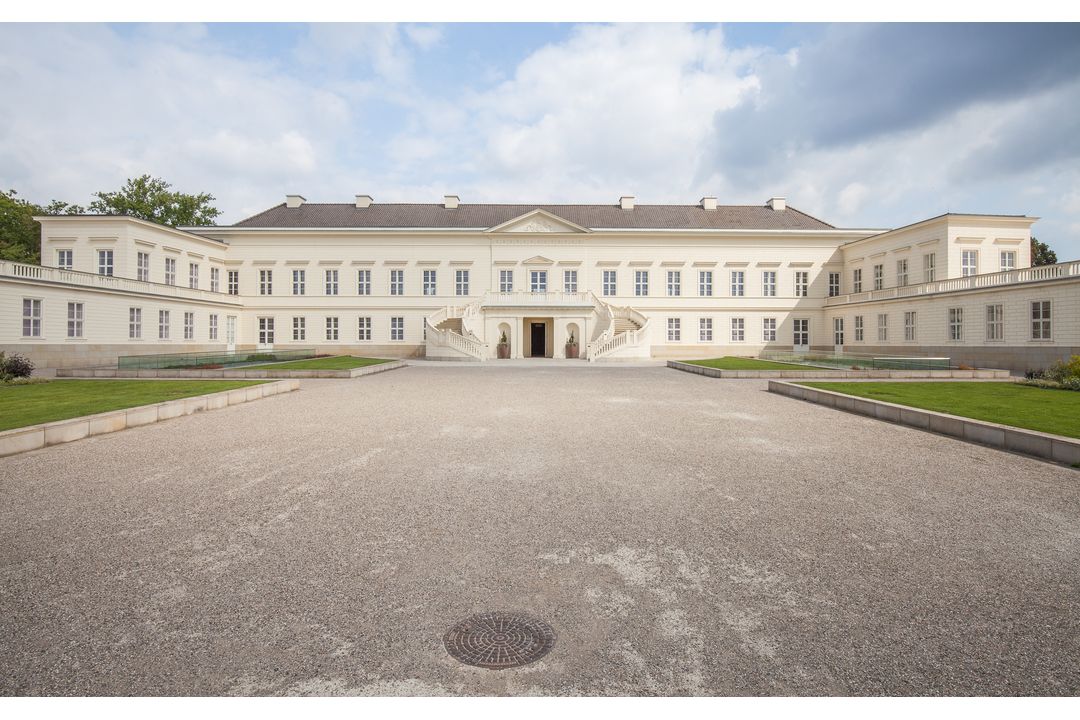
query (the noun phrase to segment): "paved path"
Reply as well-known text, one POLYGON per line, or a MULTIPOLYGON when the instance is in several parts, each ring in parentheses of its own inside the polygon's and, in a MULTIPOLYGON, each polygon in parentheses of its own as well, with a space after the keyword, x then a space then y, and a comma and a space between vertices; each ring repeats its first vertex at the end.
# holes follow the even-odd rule
POLYGON ((306 381, 300 392, 0 460, 0 694, 975 694, 1080 692, 1080 472, 767 394, 761 381, 718 381, 660 367, 466 367, 430 363, 356 380, 306 381), (458 664, 440 646, 444 629, 469 614, 490 609, 522 610, 548 621, 559 634, 554 650, 539 662, 519 670, 489 671, 458 664))

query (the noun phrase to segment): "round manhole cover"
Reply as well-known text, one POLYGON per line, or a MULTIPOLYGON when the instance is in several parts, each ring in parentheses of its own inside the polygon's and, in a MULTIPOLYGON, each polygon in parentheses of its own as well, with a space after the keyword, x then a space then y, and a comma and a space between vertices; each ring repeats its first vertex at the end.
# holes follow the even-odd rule
POLYGON ((522 666, 537 660, 547 654, 555 644, 556 636, 552 628, 542 621, 520 613, 490 612, 469 617, 452 626, 444 636, 444 645, 451 656, 466 664, 491 669, 502 669, 522 666))

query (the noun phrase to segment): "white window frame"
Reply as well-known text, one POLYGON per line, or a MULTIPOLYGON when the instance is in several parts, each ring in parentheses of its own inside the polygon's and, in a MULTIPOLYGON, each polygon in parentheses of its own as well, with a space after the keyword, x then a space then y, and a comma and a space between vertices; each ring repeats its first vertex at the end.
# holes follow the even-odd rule
POLYGON ((923 255, 923 276, 924 282, 932 282, 936 281, 936 253, 928 253, 923 255))
POLYGON ((455 272, 455 295, 460 296, 468 296, 470 293, 470 273, 468 269, 457 269, 455 272))
POLYGON ((566 269, 564 272, 564 292, 569 293, 574 293, 578 292, 578 271, 575 269, 566 269))
POLYGON ((183 321, 183 340, 193 340, 195 333, 195 327, 194 312, 185 311, 183 321))
POLYGON ((855 268, 852 272, 852 293, 862 293, 862 268, 855 268))
POLYGON ((210 288, 211 292, 220 293, 220 269, 216 267, 211 267, 210 272, 210 288))
POLYGON ((390 318, 390 341, 404 341, 404 316, 395 316, 390 318))
POLYGON ((732 270, 730 273, 730 291, 732 297, 741 297, 745 296, 745 271, 739 270, 732 270))
POLYGON ((129 340, 140 340, 142 337, 142 307, 129 307, 129 340))
POLYGON ((199 285, 199 263, 189 263, 189 288, 198 289, 199 285))
POLYGON ((513 292, 513 277, 514 271, 509 269, 501 269, 499 277, 499 289, 500 293, 509 293, 513 292))
POLYGON ((335 296, 339 294, 339 270, 334 268, 325 269, 324 275, 325 287, 325 295, 330 296, 335 296))
POLYGON ((1052 304, 1050 300, 1039 300, 1030 302, 1031 334, 1031 340, 1036 341, 1043 342, 1052 340, 1052 304))
POLYGON ((422 272, 422 293, 426 296, 433 296, 437 295, 437 270, 433 269, 424 269, 422 272))
POLYGON ((259 269, 259 295, 272 295, 273 281, 273 273, 272 269, 259 269))
POLYGON ((84 303, 80 302, 67 302, 67 337, 73 339, 80 339, 84 337, 84 303))
POLYGON ((57 268, 65 270, 73 270, 73 249, 57 249, 57 268))
POLYGON ((391 269, 389 275, 389 294, 392 296, 400 296, 404 295, 404 269, 391 269))
POLYGON ((372 337, 372 318, 369 316, 358 317, 357 334, 358 341, 363 342, 371 341, 372 337))
POLYGON ((968 277, 978 274, 978 250, 972 249, 961 249, 961 277, 968 277))
POLYGON ((114 250, 110 249, 100 249, 97 251, 98 267, 98 274, 105 276, 113 276, 115 267, 114 264, 114 250))
POLYGON ((1004 341, 1004 304, 988 304, 985 308, 986 323, 985 328, 986 333, 985 338, 987 342, 1000 342, 1004 341))
POLYGON ((306 316, 293 316, 292 321, 292 337, 293 341, 306 341, 306 316))
POLYGON ((212 341, 218 340, 219 334, 219 316, 215 312, 208 315, 208 339, 212 341))
POLYGON ((547 270, 529 270, 530 285, 529 287, 531 293, 547 293, 547 270))
POLYGON ((877 338, 878 342, 888 342, 888 313, 877 313, 877 338))
POLYGON ((875 291, 884 289, 884 264, 875 264, 873 267, 873 289, 875 291))
POLYGON ((1008 271, 1015 270, 1017 266, 1017 251, 1013 250, 1002 250, 1000 253, 1000 271, 1008 271))
POLYGON ((677 270, 669 270, 667 273, 667 295, 673 297, 681 296, 681 271, 677 270))
POLYGON ((763 297, 775 297, 777 294, 777 272, 774 270, 764 270, 762 273, 762 293, 763 297))
POLYGON ((615 296, 617 293, 617 271, 613 270, 602 270, 602 296, 615 296))
POLYGON ((903 258, 896 261, 896 286, 905 286, 909 284, 908 259, 903 258))
POLYGON ((745 318, 739 317, 731 318, 731 342, 745 342, 745 318))
POLYGON ((844 346, 845 342, 844 325, 844 317, 833 317, 834 346, 844 346))
POLYGON ((649 295, 649 270, 634 270, 634 295, 637 297, 645 297, 649 295))
POLYGON ((792 331, 793 343, 793 347, 810 347, 810 323, 808 318, 793 318, 792 331), (797 342, 801 339, 806 342, 797 342))
POLYGON ((159 310, 159 327, 158 340, 166 340, 170 339, 171 331, 171 312, 168 310, 159 310))
POLYGON ((766 317, 762 319, 762 338, 763 342, 775 342, 777 338, 777 319, 774 317, 766 317))
POLYGON ((42 337, 43 317, 43 303, 42 299, 36 298, 23 298, 22 329, 23 327, 22 337, 34 337, 38 338, 42 337))
POLYGON ((261 346, 273 345, 275 342, 275 318, 272 316, 261 316, 257 318, 258 336, 258 341, 261 346))
POLYGON ((904 311, 904 342, 917 342, 917 311, 904 311))
POLYGON ((963 307, 952 307, 947 309, 947 334, 950 342, 963 342, 964 338, 963 333, 963 307))
POLYGON ((146 252, 137 252, 137 280, 149 282, 150 270, 150 254, 146 252))
POLYGON ((239 270, 227 270, 227 294, 235 296, 239 295, 239 270))
POLYGON ((808 297, 809 281, 809 271, 800 270, 794 272, 795 278, 795 297, 808 297))
POLYGON ((371 269, 359 269, 357 275, 357 294, 363 296, 367 296, 371 295, 371 269))
POLYGON ((166 257, 164 260, 164 265, 165 269, 164 278, 165 284, 170 285, 176 285, 176 258, 166 257))
POLYGON ((858 315, 854 317, 854 342, 864 342, 865 337, 864 326, 864 316, 858 315))
POLYGON ((708 317, 699 318, 699 342, 713 342, 713 319, 708 317))
POLYGON ((713 271, 709 270, 700 270, 698 281, 699 296, 705 297, 709 297, 713 296, 713 271))
POLYGON ((841 295, 841 273, 839 272, 832 271, 828 273, 828 297, 835 297, 841 295))
POLYGON ((667 342, 681 342, 681 318, 668 317, 667 320, 667 342))
POLYGON ((339 318, 336 316, 327 316, 325 319, 325 341, 339 341, 339 318))
POLYGON ((306 294, 306 270, 302 269, 293 269, 292 274, 292 294, 295 296, 301 296, 306 294))

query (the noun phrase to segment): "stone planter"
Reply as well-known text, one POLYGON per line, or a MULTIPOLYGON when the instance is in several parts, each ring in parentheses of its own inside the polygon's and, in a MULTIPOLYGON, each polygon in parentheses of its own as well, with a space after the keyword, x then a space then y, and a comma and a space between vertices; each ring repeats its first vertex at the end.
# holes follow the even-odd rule
POLYGON ((565 347, 566 355, 567 359, 579 359, 579 345, 576 343, 567 343, 565 347))
POLYGON ((497 359, 510 359, 510 345, 507 343, 498 343, 497 346, 497 359))

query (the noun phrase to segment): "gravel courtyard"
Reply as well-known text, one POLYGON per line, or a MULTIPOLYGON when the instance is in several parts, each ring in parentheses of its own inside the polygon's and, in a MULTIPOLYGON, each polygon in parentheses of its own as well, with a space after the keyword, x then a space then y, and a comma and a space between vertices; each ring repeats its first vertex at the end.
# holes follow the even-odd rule
POLYGON ((492 364, 425 363, 356 380, 305 381, 298 392, 0 460, 0 694, 180 695, 197 694, 1077 694, 1080 690, 1080 472, 768 394, 765 381, 716 380, 658 367, 492 364), (522 611, 550 623, 558 637, 549 655, 524 668, 494 671, 459 664, 442 647, 445 630, 465 616, 490 610, 522 611))

